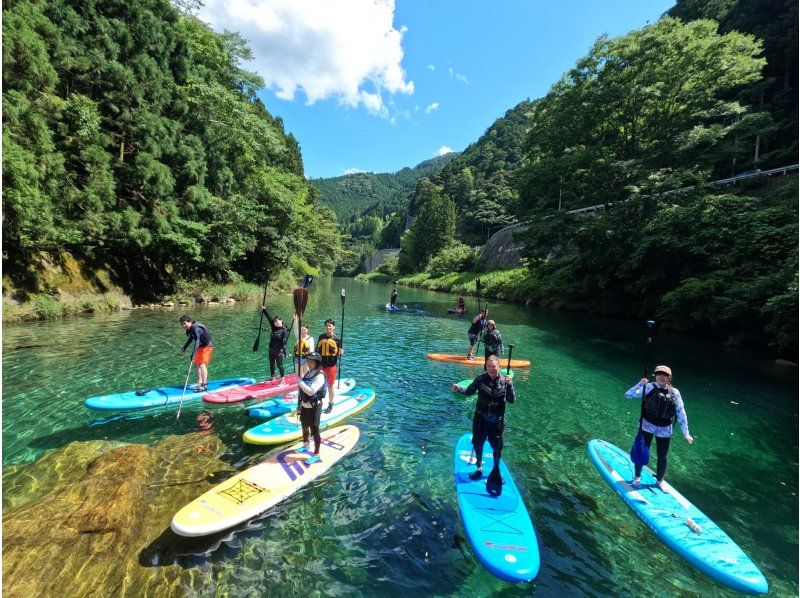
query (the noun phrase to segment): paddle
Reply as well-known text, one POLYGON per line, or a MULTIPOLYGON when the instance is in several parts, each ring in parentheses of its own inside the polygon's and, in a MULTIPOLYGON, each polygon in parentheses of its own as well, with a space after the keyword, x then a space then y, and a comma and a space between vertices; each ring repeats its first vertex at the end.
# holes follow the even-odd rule
MULTIPOLYGON (((343 343, 344 333, 344 310, 345 304, 346 292, 343 287, 341 290, 341 306, 342 304, 341 321, 342 325, 340 337, 340 348, 343 343)), ((338 357, 339 363, 338 368, 337 389, 341 388, 340 387, 341 373, 341 364, 343 356, 341 353, 338 357)))
POLYGON ((506 374, 507 376, 510 372, 511 357, 513 352, 514 344, 509 344, 509 353, 507 363, 507 367, 506 374))
POLYGON ((179 406, 176 417, 176 421, 179 419, 181 411, 182 405, 183 400, 185 396, 185 392, 188 385, 188 381, 190 376, 193 363, 192 357, 190 357, 189 362, 189 366, 188 368, 184 386, 183 387, 182 394, 180 399, 179 406))
MULTIPOLYGON (((478 302, 479 312, 480 314, 481 300, 481 282, 479 278, 476 281, 476 291, 478 298, 478 302)), ((473 353, 473 358, 475 354, 476 355, 479 349, 481 340, 482 331, 478 334, 478 338, 475 349, 473 353)))
MULTIPOLYGON (((252 349, 253 352, 257 352, 259 348, 263 322, 264 315, 263 310, 259 310, 261 315, 259 325, 257 338, 255 340, 252 349)), ((269 281, 268 276, 266 277, 263 296, 261 306, 267 305, 266 304, 267 286, 269 281)))
MULTIPOLYGON (((487 478, 486 485, 487 493, 493 496, 500 496, 502 493, 502 488, 503 482, 499 467, 499 461, 496 462, 487 478)), ((511 356, 513 352, 514 344, 509 344, 509 353, 507 361, 506 376, 510 373, 511 356)))
MULTIPOLYGON (((643 466, 649 464, 649 448, 645 442, 642 433, 642 423, 644 415, 644 406, 646 387, 645 383, 642 388, 642 398, 640 416, 639 429, 633 443, 630 453, 631 460, 634 464, 643 466)), ((655 324, 654 320, 646 320, 647 330, 647 335, 645 361, 644 372, 643 378, 647 378, 649 373, 649 357, 652 340, 652 329, 655 324)))

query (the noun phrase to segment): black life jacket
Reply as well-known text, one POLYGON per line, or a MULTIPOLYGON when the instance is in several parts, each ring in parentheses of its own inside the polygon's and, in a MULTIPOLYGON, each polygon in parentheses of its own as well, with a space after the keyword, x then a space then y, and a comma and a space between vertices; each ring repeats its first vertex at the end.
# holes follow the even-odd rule
POLYGON ((212 341, 211 333, 209 329, 199 322, 194 322, 195 325, 199 327, 201 332, 198 341, 198 346, 206 346, 211 345, 212 341))
POLYGON ((477 321, 479 322, 472 323, 469 329, 468 334, 480 334, 486 326, 487 319, 483 318, 477 321))
POLYGON ((506 380, 501 373, 493 382, 488 373, 483 373, 478 388, 478 396, 475 410, 485 417, 488 416, 500 419, 505 415, 506 380))
MULTIPOLYGON (((313 395, 309 395, 302 390, 298 388, 299 398, 301 403, 310 403, 313 409, 319 405, 327 395, 327 384, 323 384, 320 390, 313 395)), ((305 383, 310 385, 318 376, 322 375, 321 369, 317 368, 317 369, 307 372, 302 379, 305 383)))
POLYGON ((487 351, 492 352, 497 352, 502 345, 501 334, 496 328, 484 335, 484 344, 487 351))
POLYGON ((643 397, 642 404, 642 416, 648 421, 654 425, 659 426, 667 426, 672 424, 677 413, 674 394, 671 387, 663 388, 653 385, 649 393, 643 397))

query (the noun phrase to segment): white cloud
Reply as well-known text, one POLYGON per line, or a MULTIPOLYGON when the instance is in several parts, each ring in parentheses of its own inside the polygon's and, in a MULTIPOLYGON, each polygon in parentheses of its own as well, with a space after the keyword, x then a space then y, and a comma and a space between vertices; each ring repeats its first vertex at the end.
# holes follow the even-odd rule
POLYGON ((217 31, 237 31, 248 40, 254 54, 254 60, 244 66, 256 71, 280 99, 293 100, 298 90, 304 93, 308 104, 327 98, 335 98, 341 103, 353 107, 364 106, 373 113, 389 116, 382 94, 413 94, 414 82, 408 80, 401 64, 403 56, 402 40, 407 27, 396 29, 393 24, 394 0, 207 0, 199 15, 217 31))
POLYGON ((346 168, 344 172, 345 175, 349 175, 354 174, 366 172, 364 170, 357 168, 346 168))
POLYGON ((425 109, 426 114, 429 114, 439 108, 439 103, 437 102, 433 102, 425 109))
POLYGON ((448 67, 450 68, 448 69, 450 78, 454 78, 466 84, 470 83, 469 82, 468 78, 464 75, 455 71, 452 67, 448 67))
POLYGON ((434 72, 436 67, 432 64, 428 64, 426 68, 432 72, 434 72))
POLYGON ((442 156, 446 154, 450 153, 454 150, 446 146, 441 146, 435 155, 438 156, 442 156))

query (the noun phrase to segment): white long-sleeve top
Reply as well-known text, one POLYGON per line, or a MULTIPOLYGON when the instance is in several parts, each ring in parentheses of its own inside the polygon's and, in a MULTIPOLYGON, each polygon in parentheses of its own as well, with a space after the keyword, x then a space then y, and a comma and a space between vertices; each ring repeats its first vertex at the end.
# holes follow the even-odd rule
MULTIPOLYGON (((688 419, 685 410, 681 395, 677 388, 672 387, 672 391, 675 402, 677 421, 684 437, 689 436, 688 419)), ((642 417, 642 430, 646 432, 651 433, 658 437, 667 438, 671 437, 673 432, 673 425, 663 426, 656 426, 642 417)), ((642 399, 643 393, 643 386, 640 381, 625 393, 625 397, 629 399, 642 399)), ((644 389, 645 397, 654 387, 663 388, 657 383, 648 383, 644 389)))
MULTIPOLYGON (((326 378, 319 369, 312 371, 317 373, 309 380, 305 379, 313 372, 310 372, 298 380, 298 386, 301 392, 306 393, 306 395, 313 396, 325 386, 326 382, 326 378)), ((312 404, 302 401, 302 395, 298 395, 300 405, 307 408, 311 408, 312 404)))

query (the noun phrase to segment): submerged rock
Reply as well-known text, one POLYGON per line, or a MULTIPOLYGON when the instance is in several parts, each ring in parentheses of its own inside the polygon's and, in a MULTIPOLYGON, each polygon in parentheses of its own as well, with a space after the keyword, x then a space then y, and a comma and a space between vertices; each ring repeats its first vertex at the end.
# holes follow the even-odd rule
POLYGON ((103 441, 75 442, 49 453, 36 462, 7 468, 3 476, 3 593, 8 596, 173 595, 185 592, 192 584, 193 572, 170 561, 158 566, 149 555, 162 546, 169 552, 169 543, 178 540, 169 529, 170 520, 176 511, 220 481, 234 470, 220 458, 226 448, 217 437, 193 433, 179 436, 170 436, 152 445, 122 445, 103 441))

